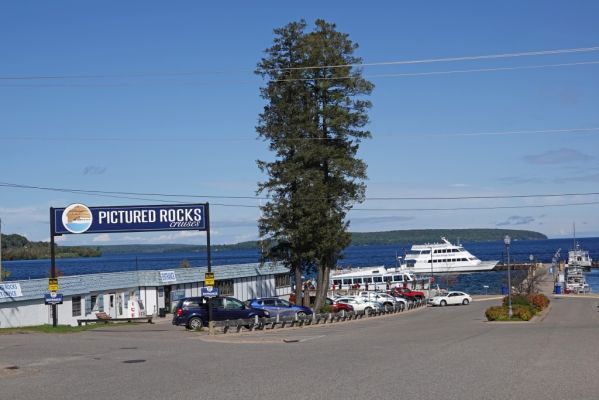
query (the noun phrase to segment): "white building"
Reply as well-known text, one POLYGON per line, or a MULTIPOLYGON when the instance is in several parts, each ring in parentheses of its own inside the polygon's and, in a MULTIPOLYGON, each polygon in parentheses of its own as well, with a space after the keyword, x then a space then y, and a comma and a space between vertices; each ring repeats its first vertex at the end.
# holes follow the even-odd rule
MULTIPOLYGON (((104 312, 113 318, 134 317, 170 312, 179 298, 191 296, 198 296, 203 283, 206 267, 163 270, 134 271, 59 277, 59 291, 63 296, 64 302, 58 306, 58 325, 77 325, 77 319, 93 319, 96 312, 104 312)), ((268 264, 263 265, 255 263, 212 267, 215 277, 215 287, 219 288, 220 295, 235 297, 243 301, 255 297, 285 296, 291 293, 290 276, 288 269, 280 265, 268 264)), ((48 293, 48 279, 34 279, 33 280, 9 281, 0 283, 0 328, 52 324, 51 307, 45 304, 44 296, 48 293)))

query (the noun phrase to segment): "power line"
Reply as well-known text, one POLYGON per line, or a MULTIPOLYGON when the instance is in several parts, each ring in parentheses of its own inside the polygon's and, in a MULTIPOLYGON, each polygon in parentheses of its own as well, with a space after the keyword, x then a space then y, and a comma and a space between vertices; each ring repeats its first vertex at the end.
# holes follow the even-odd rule
MULTIPOLYGON (((365 74, 361 77, 370 79, 375 78, 413 77, 472 73, 489 72, 510 71, 532 69, 541 69, 588 65, 594 65, 599 64, 599 59, 593 61, 551 64, 547 64, 523 66, 487 68, 457 70, 418 72, 379 74, 365 74)), ((129 83, 125 84, 0 84, 0 87, 46 87, 50 88, 55 87, 124 87, 147 86, 143 84, 132 84, 129 83)), ((285 78, 272 80, 272 82, 316 81, 332 81, 350 79, 355 77, 351 75, 337 77, 323 77, 301 78, 285 78)), ((214 82, 182 82, 174 83, 168 82, 169 87, 176 86, 187 86, 209 84, 214 82)), ((235 85, 254 83, 254 81, 235 81, 235 85)))
MULTIPOLYGON (((578 53, 594 52, 599 51, 599 46, 591 47, 574 48, 550 50, 507 53, 450 57, 409 60, 389 61, 351 64, 293 67, 268 70, 299 70, 329 68, 356 67, 367 67, 397 65, 407 65, 467 61, 472 61, 526 57, 569 54, 578 53)), ((0 80, 53 80, 76 79, 99 79, 122 78, 171 77, 216 74, 229 74, 232 72, 254 72, 253 70, 245 69, 241 70, 232 70, 179 71, 120 73, 112 74, 46 75, 4 76, 0 76, 0 80)))
POLYGON ((508 206, 499 206, 477 207, 463 207, 441 208, 353 208, 352 211, 423 211, 450 211, 473 210, 487 210, 510 209, 538 208, 563 207, 589 205, 598 205, 599 202, 582 202, 580 203, 566 203, 558 204, 536 205, 508 206))
MULTIPOLYGON (((174 198, 205 198, 238 200, 242 199, 251 200, 269 200, 271 197, 259 196, 245 196, 211 195, 176 194, 160 193, 135 192, 115 191, 86 190, 80 189, 47 187, 0 182, 0 187, 41 190, 72 193, 77 194, 117 196, 152 196, 174 198)), ((423 200, 437 201, 438 200, 467 200, 500 199, 542 198, 570 197, 579 196, 594 196, 599 195, 599 192, 585 192, 583 193, 564 193, 509 195, 469 196, 447 196, 425 197, 411 197, 407 196, 399 197, 366 197, 366 201, 400 201, 423 200)), ((303 200, 310 201, 320 201, 324 198, 312 197, 307 197, 303 200)), ((152 201, 153 199, 143 198, 132 198, 134 199, 147 200, 152 201)), ((403 209, 391 209, 394 210, 405 210, 403 209)), ((250 207, 258 207, 256 206, 247 206, 250 207)), ((124 197, 130 199, 130 197, 124 197)))
MULTIPOLYGON (((562 63, 556 64, 547 64, 523 66, 505 67, 470 69, 458 70, 438 71, 422 72, 400 73, 378 74, 364 74, 362 78, 378 78, 401 77, 410 77, 425 76, 442 75, 459 74, 483 72, 489 72, 506 71, 530 69, 535 69, 554 68, 571 66, 592 65, 599 64, 599 61, 589 61, 585 62, 562 63)), ((328 80, 332 81, 337 80, 341 80, 353 78, 350 74, 346 76, 338 77, 322 77, 300 78, 286 78, 272 80, 275 82, 312 81, 319 81, 328 80)))
POLYGON ((473 61, 493 59, 537 56, 567 54, 571 53, 592 52, 599 51, 599 46, 594 47, 561 49, 556 50, 534 51, 498 54, 484 55, 451 57, 415 60, 391 61, 353 64, 332 65, 300 67, 282 68, 279 70, 299 70, 310 69, 331 68, 354 67, 384 66, 395 65, 403 65, 422 64, 463 61, 473 61))
MULTIPOLYGON (((54 142, 65 141, 72 142, 76 141, 83 142, 146 142, 150 143, 187 142, 199 143, 206 142, 240 142, 257 141, 257 138, 250 138, 234 137, 228 138, 220 136, 217 138, 191 138, 173 137, 149 138, 101 137, 86 137, 82 136, 72 137, 58 137, 54 136, 42 137, 12 136, 14 137, 0 137, 0 141, 43 141, 54 142)), ((575 133, 586 133, 599 132, 599 127, 588 127, 584 128, 565 128, 559 129, 527 130, 486 131, 476 132, 422 133, 404 133, 384 134, 376 135, 376 139, 384 139, 403 140, 407 138, 422 138, 431 137, 440 138, 459 137, 492 136, 546 134, 575 133)), ((321 141, 332 140, 329 138, 318 138, 306 137, 304 138, 288 138, 287 141, 321 141)))

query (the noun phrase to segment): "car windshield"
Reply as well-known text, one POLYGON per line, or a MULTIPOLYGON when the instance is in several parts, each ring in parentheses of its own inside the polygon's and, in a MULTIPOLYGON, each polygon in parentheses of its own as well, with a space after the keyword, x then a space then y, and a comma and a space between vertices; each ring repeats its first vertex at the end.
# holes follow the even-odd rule
POLYGON ((292 305, 289 302, 285 300, 279 299, 278 302, 279 304, 278 305, 282 307, 289 307, 292 305))

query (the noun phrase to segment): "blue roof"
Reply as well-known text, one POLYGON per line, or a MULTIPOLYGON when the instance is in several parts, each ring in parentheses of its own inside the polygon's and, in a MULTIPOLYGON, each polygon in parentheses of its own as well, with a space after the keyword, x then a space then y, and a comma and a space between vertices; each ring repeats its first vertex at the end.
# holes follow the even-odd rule
MULTIPOLYGON (((110 290, 148 286, 152 287, 190 283, 194 283, 204 281, 204 275, 207 271, 207 267, 198 267, 194 268, 181 268, 162 270, 148 270, 66 276, 59 277, 59 292, 66 296, 85 294, 110 290), (161 271, 174 271, 176 280, 167 282, 161 280, 161 271)), ((213 269, 215 280, 221 280, 289 273, 289 269, 279 264, 265 263, 267 264, 253 263, 249 264, 223 265, 213 269)), ((31 280, 10 281, 4 283, 18 283, 21 288, 22 296, 14 298, 0 298, 0 303, 38 299, 43 298, 48 291, 48 279, 33 279, 31 280)))

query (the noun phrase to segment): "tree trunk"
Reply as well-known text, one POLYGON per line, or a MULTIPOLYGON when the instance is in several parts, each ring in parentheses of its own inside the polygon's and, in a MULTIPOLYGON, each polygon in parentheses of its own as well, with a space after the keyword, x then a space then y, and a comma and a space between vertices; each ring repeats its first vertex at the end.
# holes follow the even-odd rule
POLYGON ((315 312, 319 312, 321 307, 324 305, 324 300, 326 297, 328 290, 328 285, 330 273, 330 265, 326 265, 321 267, 318 276, 318 284, 315 303, 314 310, 315 312))
POLYGON ((296 298, 295 304, 299 305, 303 304, 302 299, 302 289, 303 285, 301 277, 302 273, 301 269, 299 266, 295 266, 294 270, 295 276, 295 300, 296 298))

